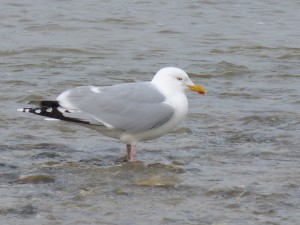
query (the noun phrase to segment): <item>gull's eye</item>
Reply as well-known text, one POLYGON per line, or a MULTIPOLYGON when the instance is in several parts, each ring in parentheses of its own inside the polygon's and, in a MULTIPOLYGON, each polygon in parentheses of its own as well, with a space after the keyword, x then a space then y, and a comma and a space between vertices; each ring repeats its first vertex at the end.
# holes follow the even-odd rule
POLYGON ((180 81, 184 80, 180 77, 175 78, 180 81))

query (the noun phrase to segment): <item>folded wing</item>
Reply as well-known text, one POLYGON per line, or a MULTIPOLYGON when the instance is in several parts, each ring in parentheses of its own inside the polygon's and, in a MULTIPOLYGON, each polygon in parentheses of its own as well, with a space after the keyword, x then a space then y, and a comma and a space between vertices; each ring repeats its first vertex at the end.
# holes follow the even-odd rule
POLYGON ((117 129, 135 133, 145 131, 162 125, 171 119, 174 113, 174 109, 169 104, 165 103, 165 97, 149 82, 144 82, 137 85, 135 83, 101 87, 85 86, 67 90, 60 95, 57 99, 59 105, 70 112, 70 117, 73 112, 78 115, 82 114, 79 118, 88 116, 110 129, 117 129))

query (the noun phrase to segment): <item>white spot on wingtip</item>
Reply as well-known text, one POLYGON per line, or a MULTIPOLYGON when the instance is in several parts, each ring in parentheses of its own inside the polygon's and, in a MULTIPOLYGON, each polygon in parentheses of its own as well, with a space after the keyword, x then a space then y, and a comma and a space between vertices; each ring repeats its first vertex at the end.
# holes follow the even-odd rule
POLYGON ((39 113, 38 114, 42 112, 40 111, 42 110, 39 109, 35 110, 35 113, 39 113))
POLYGON ((52 112, 52 108, 48 108, 47 110, 46 108, 46 112, 51 113, 52 112))
POLYGON ((24 112, 29 112, 30 110, 29 109, 25 109, 24 112))
POLYGON ((19 108, 18 110, 17 108, 17 111, 24 112, 24 109, 23 108, 19 108))

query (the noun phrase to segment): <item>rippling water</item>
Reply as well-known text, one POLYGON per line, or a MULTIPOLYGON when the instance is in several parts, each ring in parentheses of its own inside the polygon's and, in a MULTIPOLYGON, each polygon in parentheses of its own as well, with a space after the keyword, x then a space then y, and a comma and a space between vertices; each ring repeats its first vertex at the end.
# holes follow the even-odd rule
POLYGON ((0 169, 0 215, 2 224, 178 224, 183 225, 196 224, 300 224, 300 197, 300 114, 300 58, 299 1, 294 0, 280 1, 257 0, 251 1, 97 1, 69 0, 39 1, 13 1, 3 0, 1 6, 0 59, 1 72, 0 149, 1 154, 0 169), (208 96, 199 96, 188 92, 190 107, 188 118, 174 132, 154 141, 138 143, 138 156, 145 164, 123 164, 115 161, 125 154, 124 146, 117 141, 103 136, 94 131, 70 123, 51 123, 30 115, 18 113, 16 109, 27 105, 28 101, 54 98, 65 89, 81 85, 109 85, 118 83, 151 80, 154 73, 164 66, 177 66, 189 73, 194 82, 205 86, 208 91, 208 96))

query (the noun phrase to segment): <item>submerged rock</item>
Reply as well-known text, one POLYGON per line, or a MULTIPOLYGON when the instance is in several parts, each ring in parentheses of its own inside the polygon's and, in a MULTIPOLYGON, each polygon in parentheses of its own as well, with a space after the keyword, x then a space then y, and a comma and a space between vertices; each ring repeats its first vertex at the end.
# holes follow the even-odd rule
POLYGON ((133 191, 129 189, 119 188, 118 188, 114 190, 114 193, 118 195, 128 195, 133 193, 133 191))
POLYGON ((149 164, 147 167, 147 168, 152 169, 163 171, 175 173, 183 173, 185 172, 183 168, 182 167, 175 164, 165 164, 159 163, 155 163, 153 164, 149 164))
POLYGON ((31 183, 35 184, 42 183, 51 183, 55 182, 55 178, 47 175, 39 174, 38 175, 26 176, 28 177, 21 178, 16 180, 17 183, 31 183))
POLYGON ((162 187, 167 188, 171 187, 175 187, 178 183, 177 179, 172 177, 167 177, 153 176, 147 179, 136 181, 135 184, 139 186, 149 186, 162 187))

